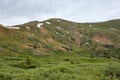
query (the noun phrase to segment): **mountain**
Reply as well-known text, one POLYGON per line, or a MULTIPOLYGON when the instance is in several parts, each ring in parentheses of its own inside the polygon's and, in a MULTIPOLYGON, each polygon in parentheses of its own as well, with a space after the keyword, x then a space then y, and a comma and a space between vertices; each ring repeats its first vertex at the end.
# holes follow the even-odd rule
POLYGON ((57 18, 53 18, 41 22, 37 21, 33 21, 19 25, 9 26, 6 27, 2 25, 0 25, 0 53, 1 55, 5 54, 5 55, 22 54, 44 55, 50 55, 53 53, 65 52, 70 53, 78 53, 84 55, 89 55, 97 56, 95 55, 102 57, 107 56, 111 56, 111 55, 118 58, 120 57, 120 20, 113 20, 104 22, 92 23, 78 23, 61 19, 57 18))

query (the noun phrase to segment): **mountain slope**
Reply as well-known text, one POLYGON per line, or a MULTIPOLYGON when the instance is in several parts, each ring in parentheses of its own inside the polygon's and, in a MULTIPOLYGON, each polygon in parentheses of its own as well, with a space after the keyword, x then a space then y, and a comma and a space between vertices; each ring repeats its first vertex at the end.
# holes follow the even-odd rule
POLYGON ((104 56, 109 53, 115 54, 115 56, 119 57, 118 53, 120 49, 120 20, 115 20, 97 23, 77 23, 61 19, 55 18, 51 19, 49 19, 45 21, 40 22, 38 21, 34 21, 19 25, 5 27, 1 25, 0 26, 0 54, 6 54, 8 55, 20 53, 21 54, 29 54, 40 55, 44 55, 57 52, 61 52, 77 53, 88 52, 92 54, 94 51, 94 54, 99 54, 103 56, 104 56))

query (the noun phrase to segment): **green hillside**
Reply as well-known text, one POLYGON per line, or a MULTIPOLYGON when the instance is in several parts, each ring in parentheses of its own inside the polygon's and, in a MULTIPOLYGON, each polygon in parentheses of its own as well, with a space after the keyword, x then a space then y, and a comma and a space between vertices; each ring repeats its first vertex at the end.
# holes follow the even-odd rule
POLYGON ((120 80, 120 26, 120 20, 113 20, 104 22, 94 23, 77 23, 61 19, 55 18, 52 19, 49 19, 41 22, 37 21, 33 21, 19 25, 9 26, 5 27, 7 26, 0 25, 0 80, 120 80))
POLYGON ((119 58, 120 46, 120 20, 115 20, 97 23, 77 23, 61 19, 53 18, 54 19, 49 19, 45 21, 40 22, 38 21, 34 21, 19 25, 5 27, 1 25, 0 28, 0 50, 1 50, 0 54, 12 55, 13 54, 24 54, 43 55, 51 55, 51 53, 59 52, 61 51, 73 53, 79 53, 85 51, 86 51, 86 55, 85 53, 84 56, 89 55, 95 56, 96 55, 101 57, 105 57, 106 56, 111 55, 114 57, 115 57, 119 58), (87 54, 88 50, 90 52, 87 54))

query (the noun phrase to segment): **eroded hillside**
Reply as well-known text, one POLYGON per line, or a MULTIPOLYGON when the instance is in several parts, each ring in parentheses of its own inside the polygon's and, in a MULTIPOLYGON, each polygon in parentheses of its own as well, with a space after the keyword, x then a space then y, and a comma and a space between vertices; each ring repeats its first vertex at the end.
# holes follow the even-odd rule
POLYGON ((120 57, 118 56, 120 49, 120 20, 114 20, 105 22, 95 23, 77 23, 61 19, 55 18, 51 19, 49 19, 45 21, 40 22, 38 21, 34 21, 19 25, 5 27, 1 25, 0 26, 0 54, 6 54, 8 55, 20 53, 21 54, 25 54, 44 55, 54 53, 59 51, 74 53, 81 53, 84 51, 89 51, 91 55, 92 54, 100 54, 99 56, 103 57, 104 56, 109 53, 114 54, 116 55, 114 56, 120 57))

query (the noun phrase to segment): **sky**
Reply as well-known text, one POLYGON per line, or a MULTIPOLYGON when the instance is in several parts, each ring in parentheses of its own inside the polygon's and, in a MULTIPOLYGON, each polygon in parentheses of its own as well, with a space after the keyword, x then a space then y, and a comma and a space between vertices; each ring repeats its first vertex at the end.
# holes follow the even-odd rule
POLYGON ((0 0, 0 24, 6 25, 10 25, 21 24, 27 22, 36 20, 40 21, 45 20, 51 18, 61 18, 72 21, 77 22, 99 22, 114 19, 119 19, 120 17, 120 0, 0 0))

